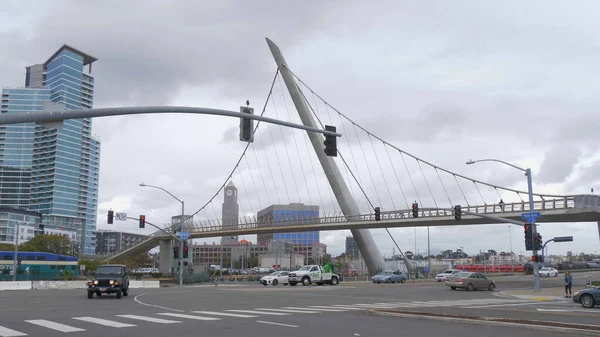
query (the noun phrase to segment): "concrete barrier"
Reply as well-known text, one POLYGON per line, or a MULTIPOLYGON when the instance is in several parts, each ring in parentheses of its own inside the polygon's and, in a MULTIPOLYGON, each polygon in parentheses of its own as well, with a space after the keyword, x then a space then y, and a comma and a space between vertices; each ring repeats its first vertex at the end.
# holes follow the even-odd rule
POLYGON ((30 281, 15 281, 17 282, 9 281, 2 281, 4 282, 0 282, 0 291, 9 290, 31 290, 32 288, 32 282, 30 281))
POLYGON ((131 280, 129 285, 131 289, 138 288, 160 288, 160 281, 145 281, 131 280))
POLYGON ((31 289, 37 290, 56 289, 83 289, 87 288, 87 281, 32 281, 31 289))

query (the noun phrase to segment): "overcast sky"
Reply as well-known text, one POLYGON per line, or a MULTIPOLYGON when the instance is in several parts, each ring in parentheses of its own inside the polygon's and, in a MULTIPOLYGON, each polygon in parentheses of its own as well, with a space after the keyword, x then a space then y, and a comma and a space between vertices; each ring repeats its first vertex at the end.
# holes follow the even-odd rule
MULTIPOLYGON (((279 45, 292 70, 327 101, 358 124, 402 150, 457 173, 505 187, 526 190, 526 179, 520 172, 493 162, 466 166, 468 159, 499 158, 533 170, 534 192, 552 194, 589 194, 592 188, 600 189, 599 108, 600 49, 597 2, 508 1, 498 2, 463 1, 450 3, 421 1, 381 2, 335 1, 323 2, 230 1, 208 2, 174 1, 14 1, 4 1, 0 18, 0 87, 24 86, 25 66, 43 62, 65 42, 99 59, 92 67, 96 82, 95 107, 166 105, 210 107, 237 111, 248 99, 257 114, 261 112, 277 69, 264 38, 268 37, 279 45)), ((144 213, 149 221, 163 225, 180 212, 180 203, 160 191, 137 186, 141 182, 161 186, 184 201, 189 215, 206 203, 224 182, 246 145, 238 140, 238 119, 219 117, 171 114, 100 118, 93 120, 93 133, 102 141, 98 227, 141 233, 136 222, 106 224, 106 211, 110 208, 134 217, 144 213)), ((374 142, 304 90, 325 124, 334 124, 343 135, 338 146, 374 205, 386 210, 402 208, 420 198, 422 207, 474 204, 520 201, 518 195, 476 185, 446 174, 405 156, 407 168, 398 152, 374 142)), ((305 132, 263 125, 232 179, 240 191, 240 214, 250 215, 274 203, 301 202, 320 205, 322 213, 340 212, 305 132)), ((431 250, 461 248, 471 254, 483 249, 510 250, 524 253, 522 229, 506 225, 430 228, 431 250)), ((540 231, 545 238, 573 234, 575 242, 551 245, 549 253, 595 252, 599 239, 596 223, 541 224, 540 231)), ((278 79, 264 115, 300 123, 293 104, 278 79)), ((427 250, 427 229, 391 229, 402 250, 419 250, 427 250)), ((341 254, 348 231, 322 232, 321 237, 331 253, 341 254)), ((338 157, 336 161, 364 213, 369 211, 369 206, 338 157)), ((392 254, 393 243, 384 229, 371 231, 384 255, 392 254)), ((196 220, 220 218, 222 194, 196 217, 196 220)))

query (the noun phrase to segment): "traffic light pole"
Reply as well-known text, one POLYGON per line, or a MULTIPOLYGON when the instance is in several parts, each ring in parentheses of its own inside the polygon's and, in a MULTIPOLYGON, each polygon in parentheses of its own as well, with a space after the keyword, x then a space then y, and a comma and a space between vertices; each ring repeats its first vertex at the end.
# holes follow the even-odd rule
MULTIPOLYGON (((180 251, 181 251, 180 255, 179 276, 179 286, 182 287, 183 285, 183 273, 184 265, 183 261, 184 249, 184 244, 185 240, 182 239, 180 243, 181 246, 180 251)), ((185 227, 185 222, 184 224, 185 219, 184 206, 184 201, 181 201, 182 208, 180 232, 183 232, 185 227)))
POLYGON ((18 272, 17 268, 18 264, 17 265, 18 257, 18 248, 20 229, 20 222, 17 222, 15 235, 15 239, 16 239, 14 252, 13 267, 13 281, 14 283, 17 279, 17 272, 18 272))
MULTIPOLYGON (((529 199, 529 211, 531 214, 534 210, 534 204, 532 186, 532 173, 530 168, 527 168, 526 171, 529 199)), ((538 292, 541 291, 541 288, 539 272, 539 266, 538 261, 532 261, 534 278, 534 292, 538 292)), ((535 219, 532 219, 532 242, 534 243, 532 255, 537 257, 538 253, 535 244, 535 239, 537 232, 535 221, 535 219)))

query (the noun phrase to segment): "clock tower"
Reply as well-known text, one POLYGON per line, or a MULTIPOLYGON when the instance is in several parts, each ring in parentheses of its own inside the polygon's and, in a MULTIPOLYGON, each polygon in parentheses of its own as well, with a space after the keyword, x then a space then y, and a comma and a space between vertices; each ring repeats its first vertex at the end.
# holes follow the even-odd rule
MULTIPOLYGON (((222 207, 222 219, 223 229, 238 229, 239 213, 239 207, 237 202, 238 194, 237 189, 231 180, 225 187, 224 192, 224 201, 222 207)), ((238 235, 231 237, 232 236, 222 237, 222 244, 230 245, 238 242, 238 235)))

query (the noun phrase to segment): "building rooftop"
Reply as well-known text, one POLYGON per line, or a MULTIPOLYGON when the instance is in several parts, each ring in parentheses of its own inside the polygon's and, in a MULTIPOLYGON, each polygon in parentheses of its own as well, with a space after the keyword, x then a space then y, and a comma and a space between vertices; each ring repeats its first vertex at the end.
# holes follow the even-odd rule
POLYGON ((44 66, 47 66, 49 62, 51 62, 58 54, 64 50, 68 50, 78 54, 82 56, 83 58, 83 64, 84 66, 92 63, 98 60, 96 58, 85 53, 77 49, 66 44, 65 44, 55 52, 44 64, 44 66))

